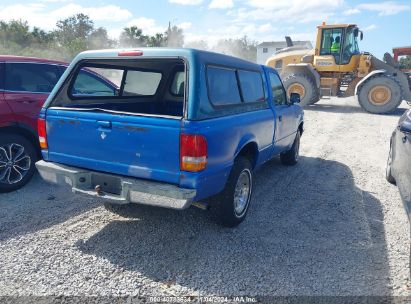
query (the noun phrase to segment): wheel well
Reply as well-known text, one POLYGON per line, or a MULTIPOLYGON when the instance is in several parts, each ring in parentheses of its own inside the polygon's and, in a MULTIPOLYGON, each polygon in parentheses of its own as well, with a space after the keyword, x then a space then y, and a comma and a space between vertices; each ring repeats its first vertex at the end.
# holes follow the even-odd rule
POLYGON ((256 143, 254 142, 250 142, 242 148, 238 154, 238 156, 242 156, 247 158, 251 163, 253 167, 253 169, 256 165, 258 154, 258 147, 256 143))
POLYGON ((388 75, 384 73, 378 73, 371 76, 366 79, 359 85, 358 86, 357 95, 359 95, 361 90, 364 86, 366 84, 370 81, 379 78, 385 78, 390 79, 397 83, 399 86, 401 90, 400 94, 401 94, 402 98, 401 96, 402 99, 404 95, 403 89, 404 90, 402 85, 401 84, 395 77, 391 77, 388 75))
POLYGON ((41 158, 41 150, 39 145, 37 136, 28 130, 24 128, 16 126, 9 126, 5 127, 1 127, 0 130, 0 135, 1 133, 12 134, 17 134, 24 137, 25 138, 33 144, 36 149, 39 158, 40 156, 41 158))
POLYGON ((370 80, 374 78, 383 76, 387 77, 385 71, 378 70, 374 70, 376 71, 373 71, 367 75, 361 80, 358 82, 355 88, 354 95, 359 95, 361 88, 370 80))
POLYGON ((303 65, 299 65, 292 64, 288 65, 284 68, 284 71, 282 71, 283 79, 285 79, 287 75, 296 74, 304 76, 311 79, 318 89, 320 86, 320 76, 318 72, 309 65, 307 64, 303 65))

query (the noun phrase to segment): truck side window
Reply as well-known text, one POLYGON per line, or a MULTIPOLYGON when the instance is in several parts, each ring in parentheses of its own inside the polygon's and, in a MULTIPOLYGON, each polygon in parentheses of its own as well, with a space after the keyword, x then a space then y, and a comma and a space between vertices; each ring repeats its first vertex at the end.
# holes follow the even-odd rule
POLYGON ((285 91, 279 76, 274 73, 271 72, 269 73, 272 92, 273 97, 275 105, 283 105, 287 104, 286 92, 285 91))
POLYGON ((211 102, 214 106, 219 106, 239 104, 241 103, 241 99, 236 75, 236 71, 231 69, 214 67, 207 67, 207 81, 209 98, 211 102))
POLYGON ((239 70, 238 73, 242 94, 244 102, 260 102, 265 100, 263 84, 261 73, 252 71, 239 70))

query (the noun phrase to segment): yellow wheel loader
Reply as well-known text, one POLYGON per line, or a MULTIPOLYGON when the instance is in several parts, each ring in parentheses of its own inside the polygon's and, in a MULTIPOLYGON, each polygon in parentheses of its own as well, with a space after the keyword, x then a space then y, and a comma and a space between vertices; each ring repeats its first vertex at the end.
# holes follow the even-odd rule
POLYGON ((411 80, 406 74, 399 70, 397 64, 389 53, 385 53, 383 62, 367 52, 360 52, 357 41, 363 39, 363 34, 355 24, 347 24, 327 25, 323 23, 318 29, 315 49, 308 49, 293 45, 290 37, 286 37, 288 47, 277 52, 267 60, 266 64, 278 70, 282 78, 288 94, 295 92, 301 95, 301 105, 305 106, 316 103, 321 98, 329 98, 333 96, 345 97, 352 96, 358 96, 358 100, 362 108, 371 113, 388 113, 396 109, 404 99, 411 103, 411 80))

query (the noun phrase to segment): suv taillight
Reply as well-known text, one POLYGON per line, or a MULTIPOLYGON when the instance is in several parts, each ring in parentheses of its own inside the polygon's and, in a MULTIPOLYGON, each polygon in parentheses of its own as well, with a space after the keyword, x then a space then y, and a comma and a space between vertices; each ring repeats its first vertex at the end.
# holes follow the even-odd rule
POLYGON ((48 147, 47 140, 46 123, 45 119, 39 118, 38 121, 38 133, 39 141, 41 149, 47 149, 48 147))
POLYGON ((201 135, 181 134, 180 137, 180 169, 183 171, 196 172, 204 170, 207 164, 207 142, 205 137, 201 135))

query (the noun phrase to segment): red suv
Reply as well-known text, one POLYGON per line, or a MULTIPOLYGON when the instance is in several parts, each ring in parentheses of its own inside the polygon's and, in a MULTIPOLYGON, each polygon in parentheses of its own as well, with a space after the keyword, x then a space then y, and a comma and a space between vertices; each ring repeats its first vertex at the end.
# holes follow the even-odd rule
MULTIPOLYGON (((36 58, 12 56, 0 56, 0 192, 9 192, 23 187, 34 174, 36 160, 41 157, 37 133, 37 120, 40 109, 55 85, 67 67, 67 63, 36 58)), ((100 91, 105 89, 118 93, 120 88, 113 82, 109 80, 110 75, 101 75, 98 70, 90 69, 82 69, 80 72, 81 76, 91 89, 96 88, 100 91)))
POLYGON ((35 170, 34 163, 40 157, 37 133, 37 116, 44 102, 66 68, 66 63, 35 58, 12 56, 0 56, 0 174, 0 192, 6 192, 15 190, 25 185, 31 178, 35 170))

